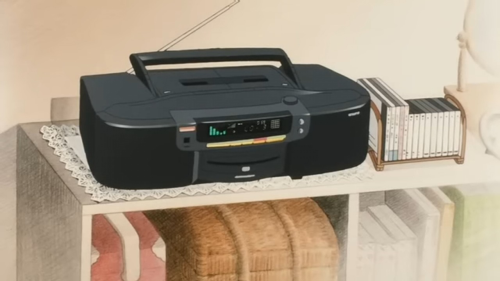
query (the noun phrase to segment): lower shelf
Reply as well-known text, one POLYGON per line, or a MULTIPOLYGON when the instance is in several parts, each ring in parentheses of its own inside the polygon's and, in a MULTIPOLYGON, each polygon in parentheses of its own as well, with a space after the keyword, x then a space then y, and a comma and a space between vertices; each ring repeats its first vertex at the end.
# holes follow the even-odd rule
MULTIPOLYGON (((496 264, 500 251, 500 244, 497 239, 498 227, 490 222, 500 220, 500 182, 451 186, 404 189, 316 198, 314 200, 325 213, 333 226, 339 247, 338 281, 353 281, 364 280, 369 277, 374 281, 426 280, 433 281, 442 281, 446 280, 463 281, 471 280, 465 276, 485 276, 481 280, 489 280, 486 276, 498 276, 500 269, 496 264), (486 251, 492 255, 485 255, 486 251)), ((159 243, 154 241, 166 237, 160 235, 142 212, 120 214, 126 220, 118 220, 103 216, 94 216, 93 244, 98 249, 109 249, 121 243, 123 253, 118 261, 124 264, 123 274, 136 277, 145 274, 151 274, 148 280, 156 280, 154 274, 161 280, 168 275, 170 265, 166 263, 169 243, 159 243), (134 258, 129 255, 134 252, 142 257, 149 253, 160 267, 166 270, 152 266, 133 267, 134 258), (127 228, 125 221, 130 222, 131 226, 127 228), (118 235, 112 233, 113 227, 118 235)), ((104 269, 101 265, 106 261, 97 259, 93 267, 104 269)), ((111 254, 101 250, 100 259, 111 254)), ((261 224, 268 220, 259 220, 258 215, 253 219, 261 224)), ((204 231, 216 231, 207 226, 204 231)), ((182 236, 176 236, 179 241, 184 241, 182 236)), ((289 213, 295 206, 289 205, 289 213)), ((98 276, 93 276, 92 280, 99 280, 98 276)), ((231 223, 238 224, 241 218, 231 223)), ((245 245, 250 241, 239 241, 245 245)), ((100 274, 97 268, 93 273, 100 274)), ((169 235, 167 230, 163 235, 169 235)))

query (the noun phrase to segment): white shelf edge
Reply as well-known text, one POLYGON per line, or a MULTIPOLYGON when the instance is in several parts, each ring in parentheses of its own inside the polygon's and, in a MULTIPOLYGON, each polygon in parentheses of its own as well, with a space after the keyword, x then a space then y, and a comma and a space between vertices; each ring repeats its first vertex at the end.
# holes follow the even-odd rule
MULTIPOLYGON (((226 204, 299 198, 342 195, 400 189, 467 184, 482 182, 500 182, 500 161, 492 156, 486 155, 483 148, 477 139, 468 134, 467 141, 467 146, 464 164, 457 164, 452 160, 435 161, 395 165, 387 165, 384 171, 374 172, 373 179, 360 180, 354 179, 347 181, 341 181, 323 185, 278 189, 217 193, 205 195, 181 196, 171 198, 153 199, 94 203, 82 206, 84 215, 103 214, 173 208, 191 207, 209 205, 226 204)), ((372 163, 368 160, 369 165, 373 168, 372 163)))
POLYGON ((359 193, 354 193, 349 195, 348 212, 347 242, 346 273, 346 281, 358 281, 357 274, 358 247, 359 217, 359 203, 360 205, 359 193))
MULTIPOLYGON (((485 169, 489 172, 472 175, 455 171, 459 173, 437 178, 428 177, 426 178, 419 177, 418 169, 415 171, 419 181, 411 178, 392 180, 380 180, 374 179, 352 183, 345 183, 308 187, 281 189, 274 189, 259 191, 230 192, 221 194, 198 195, 192 196, 180 196, 172 198, 125 201, 109 202, 103 202, 98 204, 84 205, 82 211, 84 215, 88 215, 114 213, 140 211, 174 208, 193 207, 197 206, 251 202, 298 198, 343 195, 379 191, 437 186, 468 184, 480 182, 491 182, 500 181, 500 174, 498 168, 495 173, 491 166, 485 169)), ((384 176, 390 177, 390 171, 384 171, 378 173, 388 173, 384 176)), ((498 166, 492 167, 496 169, 498 166)))

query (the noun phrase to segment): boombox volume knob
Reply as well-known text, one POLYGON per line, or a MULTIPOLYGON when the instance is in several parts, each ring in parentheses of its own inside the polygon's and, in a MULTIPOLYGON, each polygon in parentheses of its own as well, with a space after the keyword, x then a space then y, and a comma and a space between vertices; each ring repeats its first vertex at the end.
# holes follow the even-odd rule
POLYGON ((298 101, 297 97, 293 96, 287 96, 283 98, 283 103, 285 103, 287 105, 294 105, 298 103, 298 101))

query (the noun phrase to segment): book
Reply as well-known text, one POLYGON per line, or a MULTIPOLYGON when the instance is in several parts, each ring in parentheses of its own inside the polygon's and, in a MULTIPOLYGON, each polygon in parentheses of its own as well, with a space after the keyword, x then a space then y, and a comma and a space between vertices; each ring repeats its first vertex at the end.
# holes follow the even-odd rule
POLYGON ((437 113, 427 105, 425 99, 418 99, 414 101, 421 106, 426 113, 426 120, 424 150, 424 158, 435 157, 435 148, 436 136, 434 128, 438 127, 437 126, 437 113))
POLYGON ((399 112, 399 117, 397 125, 396 123, 397 131, 396 129, 397 149, 397 160, 406 160, 406 152, 407 144, 406 140, 408 128, 408 124, 409 106, 407 102, 393 89, 384 81, 380 78, 375 78, 368 78, 369 81, 384 95, 393 101, 397 106, 397 112, 399 112))
POLYGON ((439 240, 439 232, 440 214, 437 208, 417 189, 407 189, 403 190, 394 190, 386 192, 385 203, 412 231, 416 235, 418 243, 418 281, 424 281, 434 280, 437 257, 437 252, 439 240))
POLYGON ((455 110, 451 107, 449 105, 446 101, 447 100, 439 98, 435 100, 447 110, 449 118, 448 139, 448 151, 447 155, 450 156, 454 155, 454 147, 455 133, 454 135, 455 127, 455 120, 456 114, 455 110))
POLYGON ((414 110, 409 106, 408 123, 408 127, 406 141, 407 144, 406 157, 408 160, 413 158, 413 133, 415 124, 414 119, 416 119, 416 115, 414 110))
POLYGON ((413 115, 409 120, 413 120, 413 137, 411 141, 413 147, 416 141, 418 142, 417 149, 416 158, 440 157, 445 156, 459 155, 462 141, 462 128, 461 113, 459 109, 449 101, 443 98, 422 98, 418 99, 407 100, 413 115), (415 120, 419 121, 418 137, 415 137, 415 120), (414 119, 417 113, 423 114, 420 119, 414 119), (454 120, 459 120, 458 123, 454 120))
POLYGON ((415 124, 414 120, 415 116, 415 111, 414 111, 410 108, 410 104, 408 104, 408 128, 406 136, 406 160, 412 159, 413 143, 413 127, 415 124))
POLYGON ((396 252, 394 248, 395 241, 391 238, 375 220, 366 210, 359 213, 359 219, 360 227, 364 228, 368 234, 372 237, 375 243, 375 256, 374 260, 375 262, 372 281, 396 281, 396 252))
POLYGON ((356 81, 367 90, 370 95, 371 99, 380 111, 383 129, 382 142, 381 144, 378 143, 378 126, 377 121, 372 111, 370 118, 369 135, 370 144, 374 151, 378 151, 378 146, 382 145, 382 155, 376 155, 386 161, 393 161, 395 153, 394 142, 394 134, 396 115, 396 109, 394 103, 380 93, 372 83, 367 78, 363 78, 356 81))
POLYGON ((450 128, 453 126, 450 126, 450 113, 453 113, 452 112, 451 108, 449 108, 437 98, 435 98, 430 100, 431 104, 432 103, 443 112, 442 130, 441 151, 441 156, 445 157, 449 155, 450 139, 450 128))
POLYGON ((376 156, 386 162, 393 161, 458 155, 461 147, 462 139, 461 112, 454 104, 443 98, 424 98, 405 100, 381 78, 374 77, 372 78, 362 78, 356 81, 368 91, 373 101, 380 111, 382 124, 382 134, 381 139, 382 143, 378 144, 379 134, 377 119, 371 111, 370 126, 370 133, 369 144, 377 154, 380 146, 381 154, 376 156), (460 120, 459 124, 454 120, 460 120))
POLYGON ((462 127, 461 112, 459 108, 455 106, 452 102, 449 101, 444 98, 439 98, 440 101, 445 104, 450 108, 451 108, 453 113, 452 114, 454 113, 454 117, 453 140, 453 144, 452 155, 460 155, 460 150, 462 143, 462 134, 466 132, 462 132, 462 127))
POLYGON ((380 205, 376 206, 368 207, 368 211, 396 243, 395 247, 396 253, 396 280, 401 281, 413 281, 417 280, 417 264, 418 260, 417 241, 415 234, 410 230, 392 210, 385 205, 380 205))
POLYGON ((451 246, 455 208, 455 204, 437 187, 431 187, 427 188, 421 188, 419 189, 426 198, 439 210, 440 214, 439 244, 436 268, 436 274, 435 281, 447 281, 449 257, 451 246))
MULTIPOLYGON (((444 111, 439 108, 432 102, 433 98, 423 99, 423 100, 431 109, 437 116, 437 119, 433 119, 433 122, 432 132, 433 136, 431 137, 433 140, 431 144, 431 157, 442 157, 442 141, 443 137, 444 115, 444 111)), ((436 116, 433 114, 433 118, 436 116)))
POLYGON ((411 130, 409 127, 409 139, 411 135, 411 140, 409 140, 409 144, 411 142, 410 155, 409 159, 416 159, 417 157, 418 147, 419 125, 420 118, 420 114, 418 110, 411 100, 407 100, 408 105, 409 103, 410 113, 410 117, 409 115, 411 130))
POLYGON ((415 126, 414 124, 413 141, 413 147, 412 149, 417 156, 411 158, 423 158, 424 156, 425 129, 426 120, 427 116, 425 111, 416 102, 412 100, 407 101, 410 105, 410 106, 415 112, 416 119, 414 119, 414 122, 419 125, 415 126))
POLYGON ((452 243, 449 259, 449 263, 448 280, 459 281, 477 280, 486 281, 496 281, 500 275, 500 245, 499 241, 500 233, 500 198, 500 183, 482 183, 480 184, 470 184, 443 186, 441 189, 455 204, 455 211, 453 228, 452 243))
POLYGON ((358 254, 357 271, 358 269, 357 279, 360 280, 372 281, 375 267, 375 242, 365 229, 360 224, 358 228, 358 241, 359 245, 358 250, 358 254))

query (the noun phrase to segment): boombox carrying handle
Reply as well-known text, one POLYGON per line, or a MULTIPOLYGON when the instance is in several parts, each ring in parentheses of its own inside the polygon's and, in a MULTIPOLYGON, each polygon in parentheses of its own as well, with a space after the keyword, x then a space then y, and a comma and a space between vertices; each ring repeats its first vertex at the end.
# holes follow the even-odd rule
POLYGON ((293 66, 288 56, 282 49, 276 48, 218 48, 214 49, 187 50, 175 51, 168 51, 144 53, 130 54, 130 61, 133 67, 135 74, 151 91, 155 92, 154 87, 145 66, 169 64, 203 63, 218 62, 254 61, 276 61, 280 62, 282 68, 285 73, 298 87, 302 88, 293 66))

